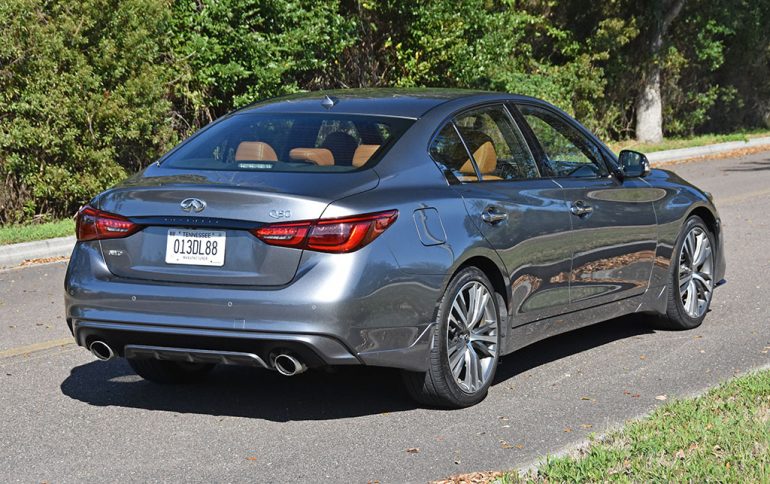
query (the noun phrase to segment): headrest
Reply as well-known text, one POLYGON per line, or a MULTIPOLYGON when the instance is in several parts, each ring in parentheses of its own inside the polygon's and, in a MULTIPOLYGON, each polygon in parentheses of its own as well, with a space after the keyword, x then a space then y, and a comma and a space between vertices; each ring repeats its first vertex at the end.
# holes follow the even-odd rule
POLYGON ((380 147, 380 145, 368 144, 363 144, 358 146, 355 151, 353 156, 352 163, 353 167, 359 167, 363 166, 380 147))
POLYGON ((334 156, 330 150, 323 148, 295 148, 290 151, 289 156, 292 160, 307 161, 314 163, 319 166, 331 166, 335 164, 334 156))
POLYGON ((351 166, 354 153, 358 145, 358 143, 354 137, 347 133, 342 131, 335 131, 328 134, 320 146, 331 151, 336 165, 345 166, 351 166))
MULTIPOLYGON (((458 128, 466 144, 471 152, 482 175, 495 172, 497 165, 497 155, 491 138, 483 132, 472 128, 458 127, 458 128)), ((469 158, 462 166, 460 170, 462 174, 475 175, 472 164, 469 158)))
POLYGON ((487 175, 495 172, 497 165, 497 155, 493 143, 490 141, 486 141, 473 152, 473 157, 482 175, 487 175))
POLYGON ((267 143, 256 141, 244 141, 239 144, 235 154, 235 160, 238 161, 248 160, 253 161, 259 160, 264 161, 277 161, 277 156, 275 150, 267 143))

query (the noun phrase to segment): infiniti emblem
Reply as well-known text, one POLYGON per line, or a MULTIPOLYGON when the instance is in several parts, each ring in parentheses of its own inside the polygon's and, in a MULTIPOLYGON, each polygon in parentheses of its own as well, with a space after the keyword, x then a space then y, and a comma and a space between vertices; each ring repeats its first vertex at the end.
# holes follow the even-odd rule
POLYGON ((183 200, 180 204, 183 211, 190 212, 200 212, 204 210, 207 206, 206 202, 200 199, 194 198, 188 198, 183 200))

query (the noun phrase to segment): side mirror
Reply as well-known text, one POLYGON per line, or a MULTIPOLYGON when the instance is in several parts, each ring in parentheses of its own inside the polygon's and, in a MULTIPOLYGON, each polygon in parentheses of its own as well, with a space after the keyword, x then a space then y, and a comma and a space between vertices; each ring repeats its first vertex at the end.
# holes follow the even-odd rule
POLYGON ((619 155, 618 161, 621 169, 625 177, 643 177, 648 175, 651 171, 651 165, 647 158, 644 154, 630 150, 622 150, 619 155))

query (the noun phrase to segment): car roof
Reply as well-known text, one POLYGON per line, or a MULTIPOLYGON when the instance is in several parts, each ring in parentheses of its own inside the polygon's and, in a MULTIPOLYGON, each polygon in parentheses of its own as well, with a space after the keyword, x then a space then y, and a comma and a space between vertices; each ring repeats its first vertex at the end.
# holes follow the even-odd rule
POLYGON ((239 112, 280 113, 318 113, 359 114, 399 117, 417 119, 433 108, 447 102, 463 98, 487 98, 495 95, 513 97, 507 94, 458 89, 424 88, 372 88, 370 89, 351 89, 319 91, 300 93, 256 102, 240 110, 239 112), (332 108, 323 107, 322 102, 328 95, 335 103, 332 108))

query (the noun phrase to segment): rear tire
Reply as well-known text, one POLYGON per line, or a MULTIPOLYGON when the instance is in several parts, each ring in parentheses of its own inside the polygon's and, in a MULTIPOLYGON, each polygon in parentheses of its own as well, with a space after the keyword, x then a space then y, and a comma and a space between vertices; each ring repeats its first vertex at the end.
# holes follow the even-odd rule
POLYGON ((462 270, 451 280, 439 305, 436 331, 427 372, 402 372, 403 377, 408 393, 420 403, 431 406, 450 408, 461 408, 475 405, 484 399, 494 378, 500 352, 500 313, 496 295, 490 281, 482 271, 475 267, 469 267, 462 270))
POLYGON ((201 380, 214 368, 214 364, 176 362, 151 359, 139 359, 129 358, 128 362, 132 369, 140 376, 146 380, 156 383, 167 384, 193 383, 201 380))
POLYGON ((681 232, 673 253, 668 282, 668 295, 666 315, 653 323, 657 328, 673 330, 687 330, 700 326, 708 312, 714 288, 715 248, 714 236, 700 217, 692 215, 686 222, 681 232))

